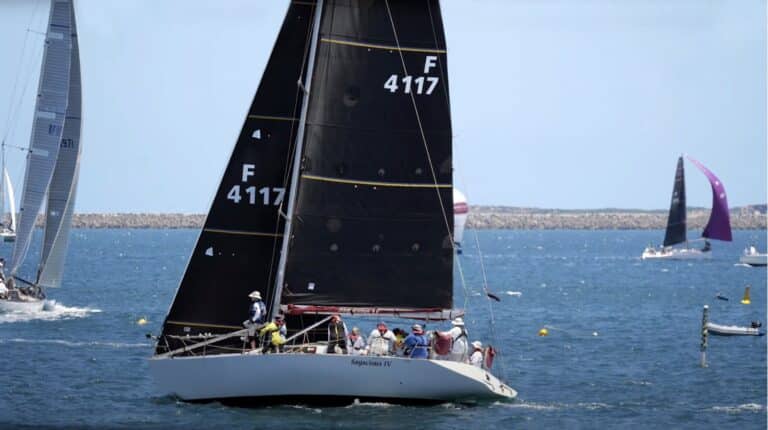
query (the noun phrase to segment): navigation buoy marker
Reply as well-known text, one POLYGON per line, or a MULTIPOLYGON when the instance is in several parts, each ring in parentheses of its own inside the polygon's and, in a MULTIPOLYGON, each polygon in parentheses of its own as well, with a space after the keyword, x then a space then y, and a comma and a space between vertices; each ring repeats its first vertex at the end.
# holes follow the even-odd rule
POLYGON ((751 304, 750 295, 750 287, 749 285, 745 287, 745 290, 743 298, 742 297, 741 303, 747 305, 751 304))
POLYGON ((543 337, 548 335, 548 329, 546 328, 541 328, 538 333, 538 337, 539 336, 543 337))
POLYGON ((148 321, 147 320, 145 317, 142 317, 138 319, 136 323, 141 326, 147 324, 148 321))

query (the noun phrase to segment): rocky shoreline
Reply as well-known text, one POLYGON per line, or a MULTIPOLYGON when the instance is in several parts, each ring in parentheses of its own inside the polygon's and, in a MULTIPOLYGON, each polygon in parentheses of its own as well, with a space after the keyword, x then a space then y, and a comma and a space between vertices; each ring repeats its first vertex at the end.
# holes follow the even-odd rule
MULTIPOLYGON (((560 229, 599 230, 606 229, 611 230, 628 229, 632 230, 655 229, 662 229, 666 226, 667 212, 662 210, 653 211, 605 209, 601 210, 566 210, 521 208, 494 206, 471 206, 468 222, 468 227, 483 229, 510 229, 529 230, 534 229, 549 230, 560 229)), ((154 213, 116 214, 83 214, 74 214, 72 227, 93 229, 108 228, 166 229, 200 228, 206 216, 202 214, 158 214, 154 213)), ((731 221, 733 229, 766 229, 767 219, 764 205, 735 208, 731 213, 731 221)), ((709 211, 705 209, 693 209, 688 210, 688 221, 690 229, 702 229, 708 219, 709 211)))

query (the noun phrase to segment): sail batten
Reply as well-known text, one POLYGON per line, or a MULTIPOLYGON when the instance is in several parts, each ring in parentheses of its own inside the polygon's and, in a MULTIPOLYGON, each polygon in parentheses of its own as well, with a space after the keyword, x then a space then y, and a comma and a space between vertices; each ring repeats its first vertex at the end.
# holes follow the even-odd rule
POLYGON ((726 241, 732 241, 732 233, 730 223, 730 217, 725 189, 723 183, 713 173, 697 160, 687 155, 688 160, 692 162, 707 178, 710 183, 712 191, 712 208, 708 222, 703 231, 702 237, 726 241))
POLYGON ((678 158, 669 213, 666 231, 663 246, 670 246, 687 241, 687 224, 686 199, 683 156, 678 158))
POLYGON ((69 0, 57 0, 51 2, 51 6, 36 105, 22 194, 18 220, 17 237, 13 251, 11 263, 11 274, 15 275, 25 260, 35 226, 35 222, 52 179, 57 160, 63 134, 68 103, 73 44, 72 31, 73 6, 69 0))

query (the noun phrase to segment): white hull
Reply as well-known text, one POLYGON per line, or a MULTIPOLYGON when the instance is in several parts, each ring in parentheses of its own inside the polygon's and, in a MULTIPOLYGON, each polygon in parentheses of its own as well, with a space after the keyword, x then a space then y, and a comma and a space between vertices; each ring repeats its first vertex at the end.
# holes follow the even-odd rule
POLYGON ((21 301, 4 299, 0 301, 0 312, 35 312, 42 311, 45 306, 45 300, 25 300, 21 301))
POLYGON ((8 230, 3 230, 1 231, 0 232, 0 238, 5 242, 14 242, 16 238, 16 236, 15 232, 8 230))
POLYGON ((721 325, 709 322, 707 325, 708 332, 715 335, 722 335, 726 336, 739 335, 746 335, 757 336, 761 335, 761 334, 758 328, 736 326, 730 325, 721 325))
POLYGON ((747 264, 753 266, 764 266, 768 265, 768 254, 754 253, 756 254, 745 254, 740 257, 740 263, 747 264))
POLYGON ((261 401, 290 401, 373 400, 398 402, 463 402, 487 399, 512 399, 518 394, 485 370, 463 363, 409 358, 314 354, 272 354, 250 353, 149 359, 149 369, 162 393, 175 395, 185 400, 254 400, 257 404, 261 401))
POLYGON ((641 257, 643 260, 652 259, 681 260, 693 260, 712 259, 712 251, 703 252, 702 250, 693 248, 665 248, 661 249, 655 248, 646 248, 641 257))

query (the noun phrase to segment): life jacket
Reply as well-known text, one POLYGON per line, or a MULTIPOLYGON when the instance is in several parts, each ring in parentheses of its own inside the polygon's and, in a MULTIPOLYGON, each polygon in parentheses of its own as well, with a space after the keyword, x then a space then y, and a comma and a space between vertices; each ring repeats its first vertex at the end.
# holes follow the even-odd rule
POLYGON ((453 340, 450 334, 446 333, 437 332, 433 342, 433 347, 436 354, 442 355, 446 355, 450 353, 452 348, 453 340))
POLYGON ((496 354, 495 349, 491 346, 489 345, 485 351, 484 355, 485 359, 485 363, 484 364, 486 369, 490 370, 492 367, 494 358, 496 354))

